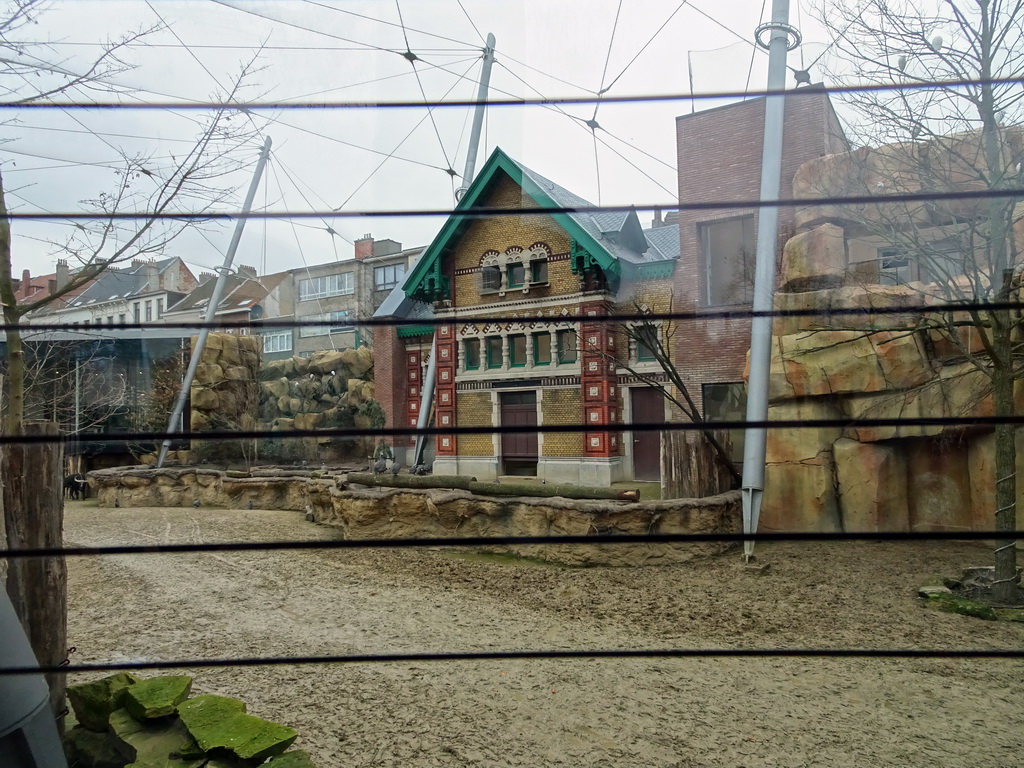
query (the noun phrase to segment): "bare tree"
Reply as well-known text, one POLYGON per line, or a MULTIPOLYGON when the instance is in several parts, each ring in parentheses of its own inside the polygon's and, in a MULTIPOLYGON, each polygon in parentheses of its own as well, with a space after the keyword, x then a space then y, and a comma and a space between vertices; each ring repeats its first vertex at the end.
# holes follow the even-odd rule
MULTIPOLYGON (((1008 303, 1018 296, 1020 255, 1013 228, 1022 220, 1017 195, 1024 178, 1024 92, 1015 81, 1024 66, 1024 3, 1019 0, 936 0, 925 4, 903 0, 862 0, 851 3, 828 3, 821 14, 838 53, 832 73, 837 82, 885 87, 851 93, 845 101, 857 117, 850 130, 864 148, 850 153, 845 163, 832 163, 833 177, 820 179, 823 195, 877 195, 879 203, 839 208, 835 217, 846 221, 847 234, 880 242, 879 258, 854 268, 867 283, 905 285, 921 297, 920 304, 967 303, 966 311, 920 313, 905 330, 926 332, 985 375, 998 417, 1014 416, 1013 389, 1024 368, 1018 336, 1021 316, 989 305, 1008 303), (974 199, 946 199, 923 202, 884 202, 886 194, 917 193, 983 193, 974 199)), ((1015 530, 1015 426, 1007 422, 995 426, 996 530, 1015 530)), ((1015 595, 1016 557, 1013 540, 999 540, 995 552, 994 599, 1009 601, 1015 595)))

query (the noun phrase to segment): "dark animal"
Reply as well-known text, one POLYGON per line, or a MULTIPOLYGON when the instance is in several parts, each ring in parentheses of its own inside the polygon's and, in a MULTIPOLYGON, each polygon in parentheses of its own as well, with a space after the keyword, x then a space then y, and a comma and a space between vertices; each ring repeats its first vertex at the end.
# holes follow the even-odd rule
POLYGON ((430 470, 428 465, 420 463, 416 465, 410 470, 411 474, 421 476, 428 474, 430 470))
POLYGON ((201 502, 197 499, 192 503, 193 507, 197 508, 201 506, 201 502))
POLYGON ((394 461, 391 468, 391 472, 393 476, 398 476, 401 468, 401 463, 394 461))
POLYGON ((63 481, 63 490, 65 498, 78 500, 88 498, 89 486, 82 474, 66 475, 63 481))
POLYGON ((383 457, 373 464, 373 472, 375 475, 384 473, 387 468, 387 460, 383 457))

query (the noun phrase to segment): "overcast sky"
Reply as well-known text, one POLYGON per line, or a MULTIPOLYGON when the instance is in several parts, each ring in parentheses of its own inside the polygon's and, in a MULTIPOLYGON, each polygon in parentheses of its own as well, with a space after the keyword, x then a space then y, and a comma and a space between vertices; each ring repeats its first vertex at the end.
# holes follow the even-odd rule
MULTIPOLYGON (((126 49, 122 57, 134 68, 116 77, 116 83, 136 90, 122 101, 208 100, 226 86, 263 45, 245 96, 274 101, 413 101, 475 98, 483 36, 492 31, 497 38, 492 97, 592 96, 605 87, 609 96, 690 93, 690 78, 697 93, 764 88, 766 57, 749 44, 763 7, 759 1, 597 0, 377 0, 362 2, 145 0, 57 0, 16 38, 26 44, 2 55, 75 73, 84 71, 106 41, 163 22, 168 26, 126 49), (418 59, 414 66, 402 55, 408 47, 418 59)), ((371 210, 438 209, 452 206, 455 181, 445 169, 464 170, 470 109, 342 109, 281 110, 254 113, 254 126, 274 140, 272 159, 256 202, 273 210, 371 210)), ((673 204, 676 196, 674 117, 712 104, 680 102, 616 105, 563 107, 501 107, 488 110, 479 166, 496 145, 531 168, 597 204, 673 204), (594 133, 583 122, 593 117, 601 127, 594 133)), ((203 114, 170 110, 27 111, 9 107, 0 130, 0 160, 11 210, 62 212, 89 209, 88 201, 116 185, 119 154, 153 156, 153 162, 187 150, 203 114)), ((271 272, 352 257, 352 241, 366 233, 416 246, 428 243, 441 223, 439 219, 399 218, 250 222, 235 261, 271 272)), ((37 274, 52 271, 57 250, 47 242, 64 240, 71 224, 14 223, 14 265, 37 274)), ((180 238, 168 249, 200 270, 220 264, 232 230, 227 225, 180 238)), ((805 7, 792 3, 792 22, 803 27, 808 44, 790 54, 791 66, 811 62, 823 48, 805 7)), ((51 85, 61 75, 43 71, 31 82, 7 73, 7 89, 51 85)), ((250 171, 258 156, 259 138, 235 155, 250 171)), ((76 90, 66 96, 71 101, 110 100, 109 94, 76 90)), ((241 174, 234 181, 244 189, 248 178, 241 174)))

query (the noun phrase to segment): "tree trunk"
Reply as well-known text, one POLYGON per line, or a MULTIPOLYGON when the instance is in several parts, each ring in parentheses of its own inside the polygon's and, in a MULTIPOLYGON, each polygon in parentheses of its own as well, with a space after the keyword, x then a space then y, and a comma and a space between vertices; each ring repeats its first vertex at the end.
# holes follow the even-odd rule
POLYGON ((615 500, 635 502, 640 500, 640 493, 638 489, 628 490, 567 485, 551 485, 536 483, 508 483, 470 482, 469 489, 473 494, 490 495, 536 497, 559 497, 574 499, 596 499, 615 500))
MULTIPOLYGON (((3 502, 8 548, 60 548, 63 544, 63 446, 59 441, 45 443, 13 444, 5 446, 2 453, 3 481, 3 502)), ((6 590, 41 666, 58 665, 67 658, 67 633, 66 564, 63 558, 11 559, 6 590)), ((47 674, 54 714, 63 709, 65 683, 63 674, 47 674)), ((26 435, 59 436, 59 429, 55 423, 28 421, 24 425, 26 435)))
MULTIPOLYGON (((1016 464, 1015 425, 1011 423, 999 423, 995 429, 995 473, 996 477, 995 512, 995 530, 1002 532, 1016 530, 1016 481, 1015 474, 1016 464)), ((998 602, 1009 603, 1013 601, 1016 591, 1016 542, 1012 539, 997 539, 994 559, 995 571, 995 583, 993 587, 993 598, 998 602)), ((996 415, 1002 417, 1013 416, 1013 374, 1001 366, 994 369, 993 386, 996 415)))
POLYGON ((394 476, 387 472, 377 475, 367 472, 353 472, 347 474, 347 482, 370 486, 410 488, 418 488, 422 489, 439 488, 469 490, 470 483, 475 481, 476 477, 433 475, 424 476, 410 475, 398 475, 394 476))

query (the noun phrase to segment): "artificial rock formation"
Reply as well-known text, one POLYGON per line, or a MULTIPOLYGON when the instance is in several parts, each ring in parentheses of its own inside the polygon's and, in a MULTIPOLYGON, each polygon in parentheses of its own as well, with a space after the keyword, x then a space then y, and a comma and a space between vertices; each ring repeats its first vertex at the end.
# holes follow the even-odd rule
MULTIPOLYGON (((863 244, 865 211, 817 204, 800 210, 798 225, 803 228, 787 243, 775 305, 778 310, 809 311, 814 315, 781 317, 774 320, 769 388, 769 420, 847 419, 846 428, 798 427, 770 430, 767 451, 766 488, 760 522, 763 530, 878 531, 935 530, 991 530, 994 526, 994 442, 990 429, 933 424, 861 425, 858 420, 993 416, 990 380, 963 353, 981 351, 976 329, 961 326, 956 343, 938 330, 914 328, 933 311, 942 307, 944 292, 937 284, 878 285, 864 280, 865 268, 845 261, 863 244)), ((796 195, 810 197, 852 191, 843 179, 856 159, 867 163, 867 175, 898 172, 898 153, 884 151, 822 158, 802 166, 795 181, 796 195)), ((1024 521, 1024 483, 1018 482, 1018 519, 1024 521)), ((1024 412, 1024 386, 1018 381, 1015 400, 1024 412)), ((1018 477, 1024 477, 1024 451, 1018 451, 1018 477)), ((900 177, 905 191, 915 187, 913 178, 900 177)), ((916 223, 921 211, 900 211, 916 223)))
MULTIPOLYGON (((147 469, 113 468, 88 473, 99 506, 191 506, 196 499, 204 506, 219 506, 240 509, 282 509, 309 513, 316 522, 340 527, 345 538, 356 539, 476 536, 494 537, 615 534, 734 533, 740 531, 740 503, 738 490, 702 499, 681 499, 631 503, 627 502, 513 497, 485 498, 463 490, 403 489, 343 490, 347 477, 320 471, 261 470, 247 473, 185 468, 147 469)), ((572 565, 603 565, 620 566, 682 562, 723 552, 731 545, 715 542, 688 544, 623 544, 502 547, 521 555, 572 565)))

